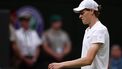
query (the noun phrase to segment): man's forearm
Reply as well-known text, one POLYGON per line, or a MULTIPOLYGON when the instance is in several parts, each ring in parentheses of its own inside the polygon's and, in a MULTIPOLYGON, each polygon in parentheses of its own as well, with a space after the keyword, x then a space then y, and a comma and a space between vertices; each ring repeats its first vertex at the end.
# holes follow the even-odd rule
POLYGON ((15 55, 21 59, 23 57, 21 53, 19 48, 17 46, 15 42, 14 42, 12 46, 12 47, 14 51, 15 55))
POLYGON ((64 44, 66 45, 64 49, 64 55, 67 55, 71 50, 71 44, 67 43, 68 44, 64 44))
POLYGON ((56 53, 55 52, 54 53, 50 47, 49 47, 47 43, 44 43, 43 47, 46 52, 50 55, 52 56, 56 53))
POLYGON ((101 47, 102 44, 100 43, 101 44, 98 43, 94 43, 96 44, 92 44, 89 49, 87 53, 86 57, 74 60, 65 62, 62 63, 62 66, 68 68, 80 67, 83 66, 90 65, 93 61, 97 53, 101 47))
POLYGON ((37 48, 35 52, 34 59, 33 57, 34 61, 36 61, 39 56, 40 52, 40 48, 37 48))
POLYGON ((63 62, 61 63, 63 68, 78 68, 84 66, 92 64, 87 60, 89 59, 84 58, 80 58, 75 60, 63 62))

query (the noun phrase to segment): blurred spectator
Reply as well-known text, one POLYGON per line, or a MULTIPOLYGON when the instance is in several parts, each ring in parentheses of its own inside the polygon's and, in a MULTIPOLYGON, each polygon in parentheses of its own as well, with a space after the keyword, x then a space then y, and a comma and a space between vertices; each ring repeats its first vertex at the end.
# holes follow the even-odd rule
POLYGON ((35 30, 31 30, 29 27, 29 23, 31 16, 31 14, 26 12, 23 12, 18 16, 21 24, 21 28, 15 32, 16 41, 15 41, 13 45, 13 49, 15 53, 18 58, 18 63, 20 63, 19 66, 20 69, 35 69, 34 66, 35 68, 35 64, 39 55, 40 51, 40 47, 42 43, 42 42, 37 33, 35 30))
POLYGON ((122 55, 121 57, 122 52, 120 46, 118 44, 114 44, 111 49, 111 53, 110 62, 109 66, 110 65, 109 69, 122 69, 122 55))
POLYGON ((15 29, 16 31, 15 27, 16 19, 17 21, 16 11, 14 10, 15 11, 11 11, 10 14, 10 22, 9 26, 10 34, 10 40, 11 42, 15 40, 15 29))
POLYGON ((66 32, 65 32, 61 29, 62 23, 62 18, 58 15, 53 15, 50 19, 51 24, 51 28, 45 32, 43 37, 44 39, 44 47, 43 45, 45 52, 46 50, 47 58, 46 56, 47 60, 47 66, 48 64, 49 63, 54 62, 58 62, 63 61, 64 57, 69 54, 69 53, 71 49, 71 43, 69 38, 66 32))
POLYGON ((16 13, 15 9, 14 11, 13 9, 10 13, 10 17, 9 30, 10 34, 9 38, 10 42, 10 48, 9 46, 10 50, 10 52, 11 62, 10 60, 11 66, 15 67, 16 65, 15 57, 12 49, 13 45, 13 43, 15 40, 15 33, 16 29, 15 26, 17 18, 16 13))

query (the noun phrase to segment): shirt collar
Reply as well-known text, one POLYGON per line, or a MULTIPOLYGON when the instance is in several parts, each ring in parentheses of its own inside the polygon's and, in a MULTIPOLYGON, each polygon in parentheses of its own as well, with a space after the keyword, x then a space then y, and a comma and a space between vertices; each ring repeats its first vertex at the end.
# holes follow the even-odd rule
POLYGON ((25 31, 22 27, 21 30, 23 32, 30 32, 30 29, 26 30, 25 31))
POLYGON ((50 31, 54 33, 60 33, 61 31, 61 29, 57 30, 55 30, 51 28, 50 31))
POLYGON ((86 31, 93 30, 97 27, 100 22, 99 20, 97 21, 96 22, 91 28, 89 26, 86 30, 86 31))

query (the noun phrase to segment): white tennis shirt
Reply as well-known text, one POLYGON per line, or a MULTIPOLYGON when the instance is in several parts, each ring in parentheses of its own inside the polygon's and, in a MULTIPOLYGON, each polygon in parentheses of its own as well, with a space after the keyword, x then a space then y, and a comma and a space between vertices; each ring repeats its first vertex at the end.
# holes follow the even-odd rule
POLYGON ((42 40, 41 40, 36 32, 37 31, 31 30, 24 31, 24 29, 20 28, 22 29, 17 30, 16 33, 16 39, 17 45, 19 49, 22 54, 22 55, 27 56, 34 56, 36 50, 38 46, 40 46, 42 44, 42 40))
POLYGON ((81 58, 85 57, 87 55, 87 51, 88 51, 92 43, 102 43, 102 45, 100 49, 96 55, 91 65, 85 66, 80 68, 83 69, 108 69, 109 54, 109 34, 107 28, 99 21, 98 21, 93 25, 94 26, 90 28, 88 27, 85 31, 85 33, 83 41, 82 52, 81 58))

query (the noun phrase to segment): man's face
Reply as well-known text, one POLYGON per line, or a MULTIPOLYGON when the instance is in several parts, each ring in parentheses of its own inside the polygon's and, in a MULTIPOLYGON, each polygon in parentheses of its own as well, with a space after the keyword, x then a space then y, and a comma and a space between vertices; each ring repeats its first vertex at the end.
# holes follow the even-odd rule
POLYGON ((14 24, 16 23, 17 17, 16 16, 12 16, 11 14, 10 19, 11 23, 14 24))
POLYGON ((111 56, 114 58, 120 58, 121 56, 121 49, 117 46, 113 46, 111 50, 111 56))
POLYGON ((20 21, 22 22, 22 26, 24 29, 28 29, 29 27, 29 20, 22 20, 24 21, 20 21))
POLYGON ((82 20, 83 24, 86 24, 84 25, 89 24, 90 24, 91 19, 93 12, 89 9, 85 9, 81 11, 80 10, 80 14, 79 18, 82 20))
POLYGON ((62 22, 60 21, 55 21, 54 23, 53 21, 52 27, 55 29, 60 29, 62 25, 62 22))

